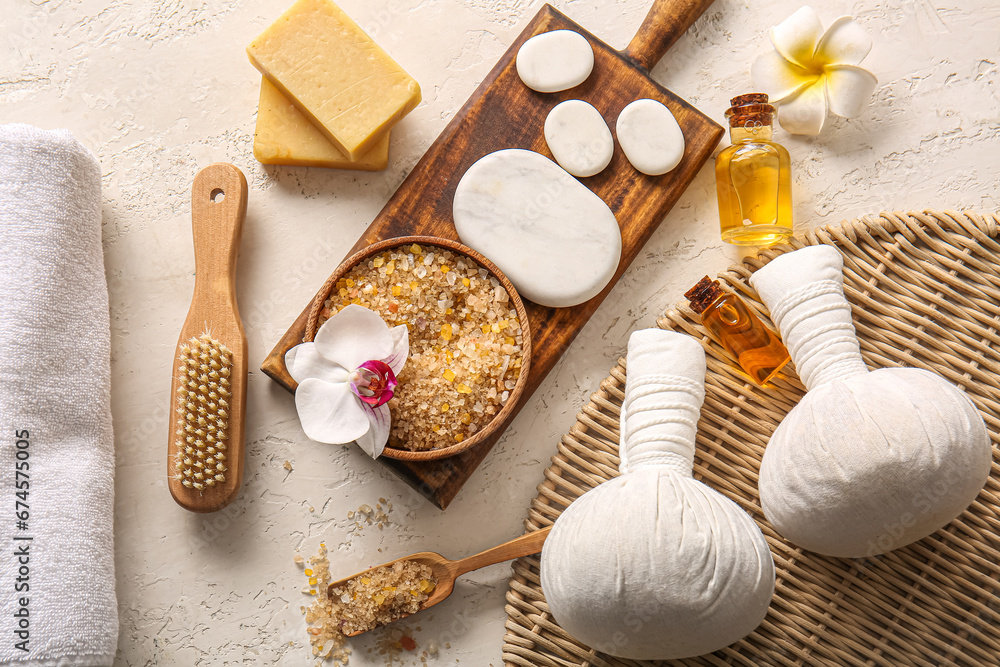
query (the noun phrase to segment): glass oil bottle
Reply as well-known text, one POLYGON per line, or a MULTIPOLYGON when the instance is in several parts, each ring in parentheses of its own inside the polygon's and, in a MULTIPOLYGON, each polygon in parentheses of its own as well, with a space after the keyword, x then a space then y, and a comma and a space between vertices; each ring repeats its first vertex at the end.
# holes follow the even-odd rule
POLYGON ((789 353, 777 334, 770 330, 737 295, 725 292, 721 288, 718 281, 712 281, 706 276, 685 294, 693 310, 701 316, 703 325, 709 332, 738 363, 756 384, 763 386, 790 361, 789 353))
POLYGON ((774 107, 770 105, 766 94, 752 93, 731 98, 731 107, 726 113, 730 128, 731 146, 723 150, 716 159, 716 177, 722 240, 733 245, 767 246, 784 241, 792 236, 791 172, 789 152, 772 140, 774 107))

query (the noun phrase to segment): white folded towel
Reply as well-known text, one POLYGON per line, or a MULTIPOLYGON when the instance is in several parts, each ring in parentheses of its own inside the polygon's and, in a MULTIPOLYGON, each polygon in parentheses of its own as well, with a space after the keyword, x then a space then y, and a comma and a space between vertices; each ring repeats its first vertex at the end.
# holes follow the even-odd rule
POLYGON ((55 667, 112 665, 118 628, 115 588, 113 537, 114 452, 110 407, 110 327, 101 238, 101 173, 94 156, 66 131, 43 131, 27 125, 0 125, 0 536, 0 589, 0 665, 55 667))

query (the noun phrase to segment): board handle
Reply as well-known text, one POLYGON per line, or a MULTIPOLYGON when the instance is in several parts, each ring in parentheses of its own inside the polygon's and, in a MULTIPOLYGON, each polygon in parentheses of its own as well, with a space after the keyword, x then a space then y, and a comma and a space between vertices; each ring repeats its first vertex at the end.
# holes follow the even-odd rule
POLYGON ((666 52, 709 6, 714 0, 655 0, 643 22, 624 53, 647 70, 651 70, 666 52))

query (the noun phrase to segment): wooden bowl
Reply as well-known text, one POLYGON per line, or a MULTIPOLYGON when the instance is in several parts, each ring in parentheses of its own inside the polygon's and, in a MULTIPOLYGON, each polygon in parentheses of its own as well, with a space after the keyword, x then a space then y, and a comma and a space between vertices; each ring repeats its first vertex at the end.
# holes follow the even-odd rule
POLYGON ((517 313, 522 332, 522 361, 519 376, 506 402, 489 423, 466 440, 447 447, 422 451, 412 451, 386 446, 382 455, 394 459, 413 461, 431 461, 456 455, 473 447, 497 433, 505 424, 522 394, 528 377, 532 349, 527 314, 520 296, 505 275, 487 258, 463 244, 447 239, 429 236, 410 236, 387 239, 373 244, 346 259, 329 278, 314 301, 307 321, 304 342, 314 341, 320 315, 325 303, 339 280, 358 264, 383 251, 414 244, 444 248, 470 258, 496 278, 507 293, 517 313))

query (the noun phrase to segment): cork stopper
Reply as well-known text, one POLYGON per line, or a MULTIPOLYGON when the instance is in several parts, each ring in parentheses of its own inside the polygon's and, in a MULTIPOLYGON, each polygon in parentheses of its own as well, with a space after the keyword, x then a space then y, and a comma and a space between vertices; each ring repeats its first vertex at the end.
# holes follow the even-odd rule
POLYGON ((712 281, 707 275, 693 287, 685 293, 685 297, 689 300, 692 310, 699 314, 703 313, 711 304, 723 294, 718 281, 712 281))
POLYGON ((748 93, 731 98, 731 107, 738 107, 746 105, 768 104, 769 99, 767 93, 748 93))
POLYGON ((768 126, 772 124, 775 107, 768 103, 768 95, 764 93, 748 93, 731 98, 731 107, 725 113, 731 127, 751 127, 768 126))

